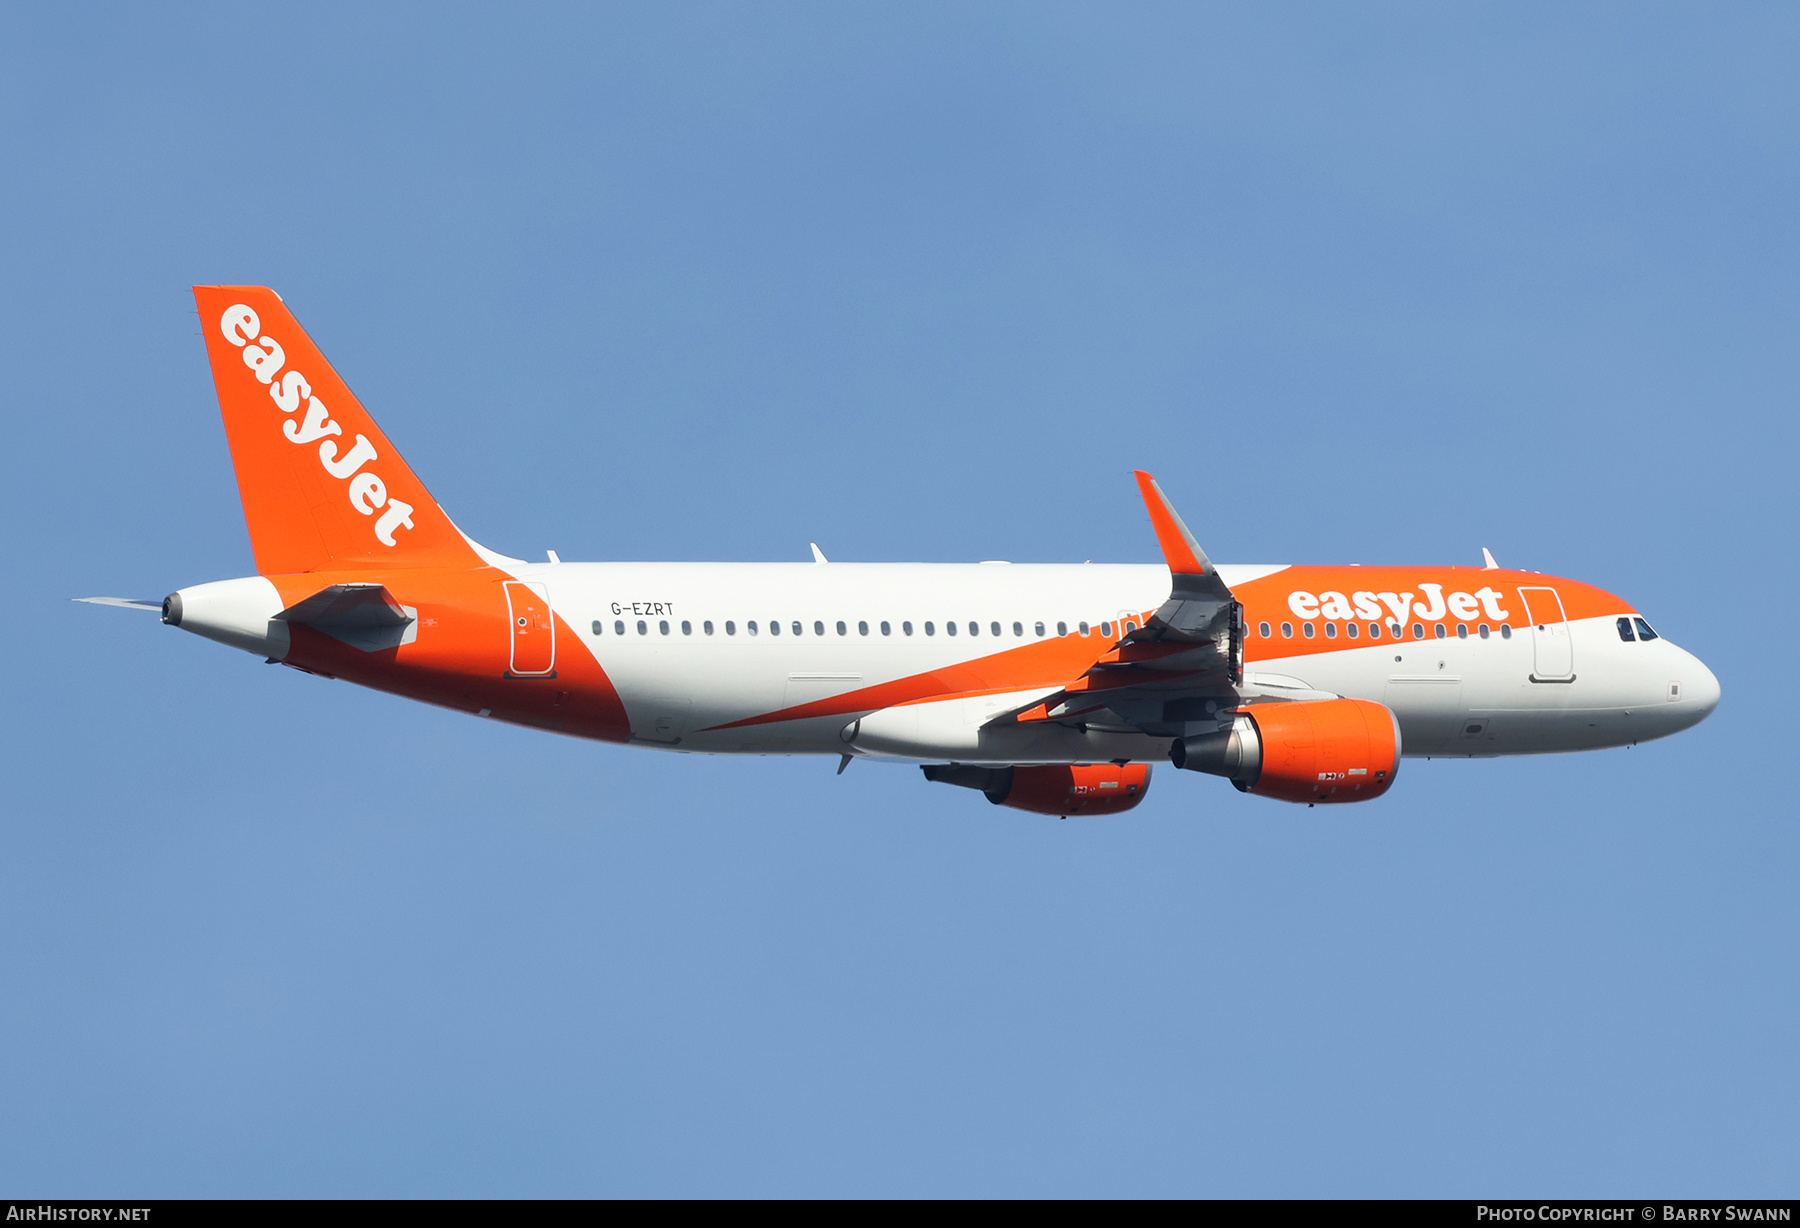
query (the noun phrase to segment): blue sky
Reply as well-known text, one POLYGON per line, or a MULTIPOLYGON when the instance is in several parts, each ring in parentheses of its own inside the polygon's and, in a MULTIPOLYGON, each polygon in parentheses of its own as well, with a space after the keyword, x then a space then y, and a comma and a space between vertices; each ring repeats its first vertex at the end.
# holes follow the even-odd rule
POLYGON ((1800 139, 1799 16, 1786 6, 910 6, 9 6, 0 16, 0 366, 8 386, 0 491, 15 580, 1 609, 0 1186, 21 1194, 1793 1195, 1800 1172, 1795 803, 1791 794, 1800 139), (300 675, 72 596, 148 595, 253 569, 190 295, 196 281, 274 285, 463 528, 510 554, 613 559, 855 560, 1156 560, 1129 469, 1153 469, 1213 558, 1249 562, 1501 563, 1585 579, 1624 595, 1721 677, 1723 706, 1697 731, 1627 751, 1502 762, 1409 762, 1393 794, 1365 808, 1295 810, 1168 770, 1132 815, 1066 823, 1002 810, 893 766, 670 757, 530 734, 300 675))

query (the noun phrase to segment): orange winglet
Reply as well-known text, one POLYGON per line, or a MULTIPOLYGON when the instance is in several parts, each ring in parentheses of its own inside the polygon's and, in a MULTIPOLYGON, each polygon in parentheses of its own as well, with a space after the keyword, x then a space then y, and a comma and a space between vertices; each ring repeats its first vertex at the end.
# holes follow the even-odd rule
POLYGON ((1023 723, 1040 722, 1048 719, 1048 703, 1041 703, 1018 714, 1015 718, 1016 722, 1023 723))
POLYGON ((1207 572, 1199 560, 1196 544, 1153 477, 1145 471, 1133 471, 1159 542, 1171 572, 1177 574, 1203 575, 1207 572))

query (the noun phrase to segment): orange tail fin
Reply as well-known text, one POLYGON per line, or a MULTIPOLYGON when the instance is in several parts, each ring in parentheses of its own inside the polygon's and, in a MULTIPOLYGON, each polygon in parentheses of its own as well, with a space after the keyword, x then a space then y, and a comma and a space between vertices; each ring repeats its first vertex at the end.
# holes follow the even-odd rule
POLYGON ((479 566, 483 561, 438 505, 273 291, 256 286, 196 286, 195 293, 258 571, 263 574, 366 567, 479 566))

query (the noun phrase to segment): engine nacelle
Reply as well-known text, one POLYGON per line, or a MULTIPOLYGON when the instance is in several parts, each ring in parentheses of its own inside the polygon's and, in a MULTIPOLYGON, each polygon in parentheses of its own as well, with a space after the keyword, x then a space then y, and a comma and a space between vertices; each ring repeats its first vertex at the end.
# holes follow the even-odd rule
POLYGON ((1151 768, 1146 764, 1107 765, 1052 765, 1009 767, 985 767, 966 765, 926 765, 921 768, 928 780, 981 790, 991 803, 1049 815, 1121 813, 1136 806, 1147 792, 1151 768))
POLYGON ((1286 801, 1310 803, 1367 801, 1386 793, 1396 774, 1401 751, 1401 735, 1392 711, 1380 704, 1358 698, 1259 704, 1238 710, 1226 729, 1173 742, 1169 755, 1175 767, 1228 777, 1239 790, 1286 801))

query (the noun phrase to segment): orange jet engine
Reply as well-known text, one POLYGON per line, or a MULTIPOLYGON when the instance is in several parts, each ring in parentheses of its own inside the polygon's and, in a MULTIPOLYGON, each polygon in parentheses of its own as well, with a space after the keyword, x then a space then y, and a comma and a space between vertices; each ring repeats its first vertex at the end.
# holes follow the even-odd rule
POLYGON ((1383 795, 1393 782, 1402 749, 1399 727, 1390 709, 1370 700, 1342 699, 1261 704, 1236 710, 1230 725, 1218 731, 1174 741, 1169 754, 1175 767, 1227 777, 1240 791, 1304 804, 1366 801, 1383 795))
POLYGON ((1007 767, 985 767, 969 765, 922 765, 926 779, 981 790, 992 804, 1063 817, 1078 814, 1110 814, 1130 810, 1141 801, 1149 786, 1150 766, 1143 764, 1054 765, 1007 767))

